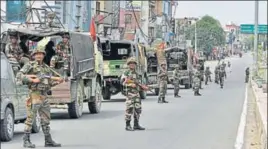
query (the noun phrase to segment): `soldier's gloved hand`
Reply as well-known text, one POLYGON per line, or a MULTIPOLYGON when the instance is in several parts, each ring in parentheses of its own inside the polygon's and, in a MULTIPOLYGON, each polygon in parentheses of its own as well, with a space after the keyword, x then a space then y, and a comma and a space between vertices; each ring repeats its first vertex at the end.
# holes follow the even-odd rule
POLYGON ((36 83, 40 83, 40 79, 38 78, 31 78, 31 82, 36 83))

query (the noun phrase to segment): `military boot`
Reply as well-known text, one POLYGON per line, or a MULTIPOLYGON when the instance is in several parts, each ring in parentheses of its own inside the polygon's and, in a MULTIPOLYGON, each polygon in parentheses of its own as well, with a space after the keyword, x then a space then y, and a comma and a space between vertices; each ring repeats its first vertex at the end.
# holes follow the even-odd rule
POLYGON ((202 95, 198 92, 200 91, 197 91, 197 96, 201 96, 202 95))
POLYGON ((30 133, 25 133, 23 137, 23 147, 26 148, 35 148, 35 144, 31 143, 30 138, 30 133))
POLYGON ((158 103, 162 103, 162 101, 160 97, 158 97, 158 103))
POLYGON ((134 120, 134 125, 133 129, 136 130, 145 130, 145 128, 139 125, 139 120, 137 119, 134 120))
POLYGON ((174 94, 174 97, 177 98, 182 97, 180 95, 176 94, 174 94))
POLYGON ((45 147, 61 147, 61 144, 57 143, 56 142, 52 140, 51 134, 47 134, 49 135, 45 135, 45 147))
POLYGON ((162 97, 162 101, 163 103, 167 103, 169 102, 165 100, 165 97, 162 97))
POLYGON ((131 126, 130 121, 126 121, 126 125, 125 130, 128 131, 134 131, 132 127, 131 126))

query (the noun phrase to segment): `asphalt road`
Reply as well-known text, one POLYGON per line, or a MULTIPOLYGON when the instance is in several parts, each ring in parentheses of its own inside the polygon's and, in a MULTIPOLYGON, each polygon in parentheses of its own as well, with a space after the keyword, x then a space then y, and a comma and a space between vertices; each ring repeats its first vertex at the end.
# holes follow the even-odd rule
MULTIPOLYGON (((96 115, 89 114, 85 104, 84 115, 78 120, 69 119, 66 110, 53 110, 51 126, 51 132, 54 139, 62 144, 62 149, 233 149, 237 133, 237 130, 243 105, 245 88, 244 77, 245 68, 250 62, 250 55, 240 58, 231 58, 232 68, 232 72, 227 74, 227 79, 222 90, 219 85, 211 83, 199 92, 203 95, 200 97, 193 96, 193 91, 182 89, 180 93, 182 97, 177 99, 173 98, 173 91, 169 90, 166 98, 171 103, 165 104, 157 104, 157 96, 149 96, 143 103, 143 113, 141 117, 141 125, 145 126, 147 131, 141 131, 129 132, 125 131, 124 112, 124 101, 122 96, 113 97, 118 99, 103 103, 101 113, 96 115)), ((15 126, 16 133, 13 140, 7 143, 1 143, 1 149, 22 149, 23 123, 15 126)), ((38 149, 44 148, 44 140, 42 132, 32 135, 32 142, 36 144, 38 149)), ((213 72, 216 62, 209 62, 213 72)))

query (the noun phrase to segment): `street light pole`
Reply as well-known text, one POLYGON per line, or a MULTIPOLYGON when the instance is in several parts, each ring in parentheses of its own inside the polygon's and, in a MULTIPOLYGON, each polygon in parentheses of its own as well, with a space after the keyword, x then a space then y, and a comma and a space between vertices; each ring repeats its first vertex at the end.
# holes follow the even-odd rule
POLYGON ((197 24, 196 26, 197 22, 195 22, 195 53, 197 53, 197 24))
POLYGON ((258 13, 259 5, 258 1, 255 1, 255 22, 254 37, 254 50, 255 54, 254 58, 255 68, 256 71, 255 71, 258 75, 258 13))

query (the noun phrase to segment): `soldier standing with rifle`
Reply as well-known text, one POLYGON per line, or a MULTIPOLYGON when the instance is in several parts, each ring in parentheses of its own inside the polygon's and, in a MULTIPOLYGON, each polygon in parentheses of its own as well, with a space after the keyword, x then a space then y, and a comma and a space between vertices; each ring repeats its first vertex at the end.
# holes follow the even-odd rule
POLYGON ((179 65, 177 65, 173 72, 173 78, 174 92, 174 96, 175 98, 180 97, 182 97, 179 95, 180 85, 179 87, 180 82, 180 78, 179 65))
POLYGON ((45 147, 61 147, 61 145, 53 141, 50 132, 50 106, 47 97, 47 91, 52 87, 58 84, 63 82, 63 80, 58 73, 57 73, 44 63, 43 64, 43 60, 45 55, 44 47, 38 47, 33 53, 34 61, 28 63, 18 72, 17 76, 18 82, 28 84, 29 88, 29 97, 27 100, 27 118, 25 122, 25 125, 23 141, 23 146, 26 148, 35 148, 35 146, 30 140, 30 136, 33 122, 38 112, 39 113, 41 120, 42 129, 45 136, 45 147))
POLYGON ((224 67, 222 64, 220 67, 219 75, 220 85, 222 89, 224 84, 224 80, 225 74, 224 67))
POLYGON ((141 127, 139 124, 140 115, 142 110, 141 99, 139 93, 140 89, 147 90, 148 90, 148 87, 146 86, 140 85, 139 80, 140 82, 141 78, 139 78, 139 74, 136 71, 136 67, 137 63, 135 58, 133 57, 132 57, 127 60, 127 64, 129 68, 129 69, 124 72, 121 78, 121 81, 124 87, 124 92, 126 96, 126 111, 125 115, 126 125, 125 129, 128 131, 141 130, 145 130, 145 128, 141 127), (134 127, 132 128, 130 123, 132 115, 133 115, 134 119, 134 127))
POLYGON ((211 78, 211 74, 212 74, 209 68, 210 67, 206 67, 205 74, 205 85, 207 85, 209 79, 210 82, 212 82, 211 78))
POLYGON ((164 62, 160 63, 160 70, 158 74, 159 82, 159 90, 158 103, 167 103, 169 102, 165 100, 165 97, 167 90, 168 76, 166 68, 166 64, 167 63, 164 62))
POLYGON ((200 84, 200 72, 196 69, 194 73, 193 84, 194 96, 201 96, 200 92, 199 94, 200 84))
POLYGON ((215 71, 214 69, 215 77, 215 83, 219 84, 219 75, 220 69, 220 65, 219 64, 215 66, 215 71))
POLYGON ((246 76, 245 79, 245 83, 248 83, 250 72, 249 67, 247 67, 245 71, 246 76))

